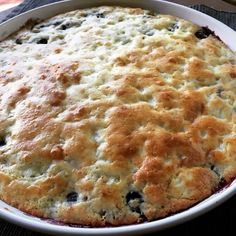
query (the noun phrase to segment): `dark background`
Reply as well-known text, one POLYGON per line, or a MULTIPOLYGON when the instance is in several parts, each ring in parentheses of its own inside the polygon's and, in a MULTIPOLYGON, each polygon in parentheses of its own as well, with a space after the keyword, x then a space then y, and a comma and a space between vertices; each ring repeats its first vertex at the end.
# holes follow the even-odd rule
MULTIPOLYGON (((178 226, 172 228, 167 230, 161 231, 157 233, 149 234, 150 235, 166 236, 169 235, 180 235, 182 236, 197 235, 201 236, 206 235, 219 235, 236 236, 236 195, 229 200, 220 206, 206 214, 199 217, 193 220, 178 226)), ((196 5, 192 7, 218 19, 231 27, 236 30, 236 13, 219 12, 208 7, 201 5, 196 5)), ((9 223, 5 221, 0 219, 0 236, 44 236, 45 234, 36 233, 22 228, 9 223)), ((3 21, 21 13, 28 10, 38 6, 48 3, 57 1, 55 0, 25 0, 24 3, 12 10, 5 13, 0 13, 0 20, 3 21)))

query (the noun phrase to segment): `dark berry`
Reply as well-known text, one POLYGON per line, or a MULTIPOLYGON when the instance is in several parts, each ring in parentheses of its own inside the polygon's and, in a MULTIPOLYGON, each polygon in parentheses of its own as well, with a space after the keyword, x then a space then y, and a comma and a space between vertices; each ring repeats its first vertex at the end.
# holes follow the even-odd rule
POLYGON ((94 15, 98 18, 105 18, 105 17, 103 13, 97 13, 94 15))
POLYGON ((106 214, 106 211, 105 210, 101 210, 99 213, 99 215, 102 217, 100 218, 104 218, 106 214))
POLYGON ((176 24, 173 24, 168 27, 168 31, 173 32, 178 29, 179 29, 179 28, 178 24, 174 23, 176 24))
POLYGON ((227 186, 227 181, 222 177, 221 176, 218 186, 219 191, 221 189, 222 189, 227 186))
POLYGON ((149 10, 148 9, 147 15, 144 16, 156 16, 156 12, 149 10))
POLYGON ((76 26, 80 27, 78 26, 81 26, 82 22, 78 21, 80 22, 68 22, 61 25, 60 28, 62 30, 66 30, 72 27, 76 26))
POLYGON ((39 28, 43 28, 52 26, 56 26, 55 27, 59 25, 64 21, 60 20, 57 20, 57 21, 45 23, 46 24, 37 25, 34 27, 39 28))
POLYGON ((211 35, 212 35, 217 38, 219 39, 219 37, 215 35, 215 33, 207 27, 202 27, 202 28, 198 30, 195 34, 195 36, 199 39, 204 39, 210 36, 211 35))
POLYGON ((67 194, 66 199, 67 197, 67 202, 76 202, 78 197, 78 193, 76 192, 69 192, 71 193, 67 194))
POLYGON ((46 38, 43 38, 39 39, 35 42, 38 44, 47 44, 48 43, 48 39, 46 38))
POLYGON ((6 141, 4 137, 0 137, 0 146, 2 146, 6 145, 6 141))
POLYGON ((142 213, 140 214, 141 222, 147 222, 148 220, 146 216, 142 213))
POLYGON ((129 192, 126 196, 126 201, 128 205, 133 212, 137 212, 137 213, 141 214, 140 205, 143 201, 143 198, 139 192, 135 191, 133 191, 129 192))
POLYGON ((133 191, 129 192, 126 196, 127 203, 128 202, 132 200, 138 199, 142 199, 142 197, 140 193, 136 191, 133 191))
POLYGON ((23 44, 22 43, 22 40, 18 38, 18 39, 15 40, 15 43, 19 45, 23 44))
MULTIPOLYGON (((52 25, 56 27, 56 26, 60 25, 63 21, 61 19, 60 21, 56 21, 51 24, 52 25)), ((47 25, 50 26, 50 24, 47 25)))
POLYGON ((67 24, 62 24, 60 28, 61 30, 65 30, 69 28, 70 28, 70 23, 65 23, 67 24))
POLYGON ((102 13, 94 11, 95 12, 85 13, 82 15, 83 17, 96 16, 98 18, 105 18, 105 15, 102 13))

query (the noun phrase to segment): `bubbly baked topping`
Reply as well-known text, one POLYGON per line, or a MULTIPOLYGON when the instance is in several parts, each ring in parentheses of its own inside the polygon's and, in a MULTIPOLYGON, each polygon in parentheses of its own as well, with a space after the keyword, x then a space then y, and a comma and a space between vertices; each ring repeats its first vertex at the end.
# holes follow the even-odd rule
POLYGON ((0 43, 0 199, 28 213, 65 222, 91 226, 120 225, 154 220, 186 208, 211 195, 223 181, 230 181, 236 174, 236 138, 235 134, 236 90, 236 58, 233 52, 208 29, 200 27, 188 21, 171 16, 152 13, 146 10, 116 7, 101 7, 74 11, 59 15, 37 24, 30 24, 0 43))

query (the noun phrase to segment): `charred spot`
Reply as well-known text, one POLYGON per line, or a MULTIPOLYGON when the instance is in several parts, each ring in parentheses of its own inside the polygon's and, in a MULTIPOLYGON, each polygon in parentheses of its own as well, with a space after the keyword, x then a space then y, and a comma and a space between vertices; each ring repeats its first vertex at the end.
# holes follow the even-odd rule
POLYGON ((76 202, 78 198, 78 193, 76 192, 70 192, 69 195, 68 193, 66 197, 67 201, 68 202, 76 202))
POLYGON ((36 43, 39 44, 48 44, 48 38, 40 38, 36 40, 36 43))
POLYGON ((6 138, 4 136, 0 136, 0 147, 7 145, 6 144, 6 138))
POLYGON ((179 27, 177 23, 175 23, 173 24, 168 27, 168 31, 173 32, 175 32, 178 28, 179 30, 179 27))
POLYGON ((143 201, 143 197, 142 196, 139 192, 135 191, 130 191, 126 196, 126 202, 128 206, 129 206, 132 211, 138 213, 142 215, 140 207, 140 205, 143 201))
POLYGON ((211 35, 215 37, 216 38, 221 41, 221 38, 220 40, 219 36, 216 35, 214 31, 211 30, 207 27, 202 27, 202 28, 198 30, 195 34, 195 36, 199 39, 203 39, 207 38, 211 35))
POLYGON ((17 38, 15 41, 16 44, 21 45, 23 43, 21 39, 17 38))

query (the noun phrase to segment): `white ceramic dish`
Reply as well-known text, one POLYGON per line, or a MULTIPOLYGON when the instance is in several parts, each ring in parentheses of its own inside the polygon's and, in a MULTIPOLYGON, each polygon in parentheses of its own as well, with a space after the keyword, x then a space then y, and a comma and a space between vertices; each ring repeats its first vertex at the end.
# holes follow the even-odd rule
MULTIPOLYGON (((161 13, 174 15, 191 21, 202 26, 207 26, 212 30, 234 51, 236 51, 236 33, 231 29, 222 23, 213 18, 192 9, 183 6, 168 2, 155 0, 74 0, 70 0, 52 4, 32 10, 16 17, 0 25, 0 39, 2 39, 20 28, 28 20, 33 18, 44 19, 56 15, 56 14, 76 9, 101 5, 114 5, 134 7, 139 7, 152 10, 161 13)), ((126 235, 146 233, 167 228, 191 219, 215 207, 229 198, 236 193, 236 180, 231 185, 226 188, 187 210, 162 219, 151 222, 134 225, 109 228, 79 228, 53 224, 41 219, 27 215, 16 209, 0 201, 0 217, 11 222, 27 228, 51 234, 62 235, 126 235)))

